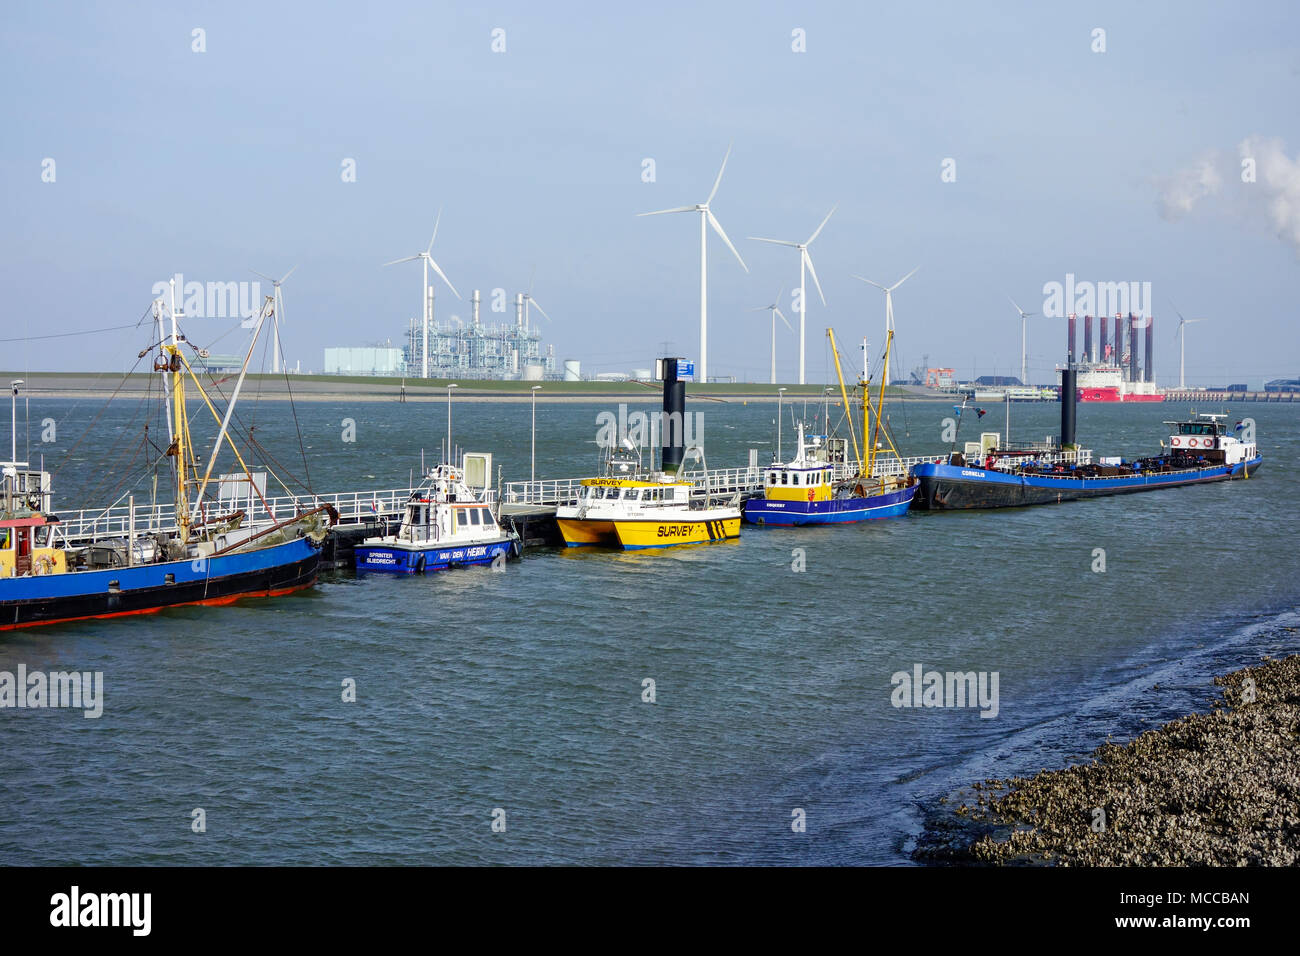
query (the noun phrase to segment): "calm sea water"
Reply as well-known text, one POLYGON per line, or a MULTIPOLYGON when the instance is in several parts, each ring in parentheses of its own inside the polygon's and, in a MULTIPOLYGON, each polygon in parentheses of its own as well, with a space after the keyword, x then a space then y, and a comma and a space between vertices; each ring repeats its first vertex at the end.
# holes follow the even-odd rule
MULTIPOLYGON (((804 530, 744 528, 740 541, 646 553, 533 550, 503 573, 478 568, 401 581, 330 574, 313 590, 291 597, 0 635, 0 669, 103 671, 106 703, 99 720, 70 711, 0 710, 0 863, 176 864, 441 863, 906 863, 939 798, 974 780, 1064 765, 1113 735, 1123 737, 1207 703, 1213 675, 1259 657, 1299 650, 1300 558, 1296 555, 1300 408, 1240 404, 1231 414, 1255 419, 1266 465, 1256 480, 999 513, 915 514, 893 521, 804 530), (999 714, 984 720, 977 709, 895 709, 890 675, 914 666, 999 673, 999 714), (206 811, 206 833, 191 832, 193 809, 206 811), (805 811, 806 833, 791 829, 795 808, 805 811), (341 700, 347 678, 356 681, 356 703, 341 700), (506 832, 492 832, 495 809, 505 810, 506 832), (793 550, 802 548, 807 570, 792 571, 793 550), (1093 572, 1096 548, 1105 549, 1106 572, 1093 572), (642 701, 645 680, 654 680, 655 703, 642 701)), ((321 492, 400 486, 447 434, 444 404, 300 404, 297 414, 312 482, 321 492), (355 420, 355 442, 343 442, 345 419, 355 420)), ((104 468, 135 454, 142 424, 135 403, 116 402, 96 420, 96 402, 51 399, 31 405, 31 454, 56 470, 56 509, 109 502, 120 489, 104 468), (41 419, 55 419, 58 442, 40 444, 41 419)), ((456 444, 495 453, 508 481, 529 475, 529 405, 459 403, 453 412, 456 444)), ((615 405, 537 405, 539 478, 592 474, 598 413, 615 405)), ((775 405, 698 402, 711 467, 743 466, 752 447, 767 461, 773 448, 775 405)), ((1102 455, 1147 453, 1165 433, 1160 423, 1186 406, 1081 406, 1079 438, 1102 455)), ((904 455, 938 453, 946 404, 908 404, 891 410, 904 455)), ((244 420, 279 460, 303 472, 287 404, 243 405, 244 420)), ((1013 436, 1041 438, 1058 430, 1057 405, 1013 407, 1013 436)), ((965 422, 962 439, 1003 427, 1003 408, 994 405, 982 423, 965 422)))

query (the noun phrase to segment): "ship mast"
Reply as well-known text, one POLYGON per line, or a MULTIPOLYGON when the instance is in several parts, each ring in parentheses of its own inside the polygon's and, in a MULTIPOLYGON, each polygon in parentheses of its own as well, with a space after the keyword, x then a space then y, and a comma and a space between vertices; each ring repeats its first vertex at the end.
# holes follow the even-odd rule
POLYGON ((165 371, 170 373, 168 387, 171 404, 169 412, 169 427, 171 431, 171 442, 168 453, 174 457, 176 486, 175 491, 175 515, 182 542, 189 537, 190 521, 188 503, 186 462, 188 454, 186 438, 187 429, 184 379, 181 374, 182 364, 179 343, 180 339, 177 322, 178 316, 175 301, 175 279, 170 280, 170 312, 171 320, 170 341, 164 341, 162 350, 167 359, 165 371))
MULTIPOLYGON (((850 410, 850 405, 844 383, 839 353, 832 327, 828 328, 827 333, 836 368, 837 378, 845 410, 845 419, 848 424, 853 444, 855 455, 858 459, 861 467, 862 461, 862 456, 859 450, 850 410)), ((864 442, 866 436, 864 431, 864 442)))

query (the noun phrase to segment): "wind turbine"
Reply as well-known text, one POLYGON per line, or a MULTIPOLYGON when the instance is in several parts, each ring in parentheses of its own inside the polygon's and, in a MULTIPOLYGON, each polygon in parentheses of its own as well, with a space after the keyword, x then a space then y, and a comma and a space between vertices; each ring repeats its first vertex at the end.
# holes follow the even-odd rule
POLYGON ((1185 325, 1207 320, 1203 319, 1186 319, 1175 309, 1175 314, 1177 314, 1180 320, 1175 333, 1176 337, 1180 338, 1180 370, 1179 389, 1185 388, 1185 342, 1186 338, 1185 325))
POLYGON ((272 282, 274 299, 273 324, 273 373, 278 374, 281 370, 281 364, 282 360, 280 338, 280 322, 283 316, 283 303, 281 289, 281 284, 297 269, 295 264, 285 275, 278 279, 274 279, 255 270, 251 270, 255 275, 272 282))
POLYGON ((700 212, 700 324, 699 381, 707 383, 707 230, 710 225, 732 252, 745 270, 749 271, 742 258, 711 211, 710 205, 718 190, 731 150, 729 146, 712 189, 705 202, 691 206, 685 206, 639 214, 645 216, 685 212, 700 212))
POLYGON ((876 287, 884 291, 886 303, 886 333, 894 331, 894 317, 892 303, 892 293, 919 270, 919 265, 893 285, 888 288, 867 278, 854 274, 853 277, 876 287))
POLYGON ((1037 315, 1037 313, 1028 313, 1021 309, 1015 301, 1008 296, 1009 300, 1020 316, 1022 321, 1022 348, 1021 385, 1028 385, 1027 378, 1027 325, 1026 321, 1028 317, 1032 317, 1037 315))
POLYGON ((435 224, 435 228, 429 244, 425 251, 416 255, 384 263, 384 267, 408 261, 422 260, 424 269, 423 289, 422 352, 422 377, 428 379, 429 371, 428 339, 430 318, 430 290, 428 276, 428 271, 431 266, 436 273, 459 299, 459 294, 448 278, 431 256, 431 249, 435 241, 441 214, 440 208, 435 224))
POLYGON ((530 279, 529 290, 522 295, 524 306, 524 328, 526 332, 529 326, 529 311, 530 305, 537 307, 539 311, 546 318, 548 322, 552 321, 550 317, 532 295, 532 289, 534 284, 535 274, 535 269, 530 279))
POLYGON ((778 304, 782 289, 778 291, 773 303, 768 306, 754 308, 749 311, 770 311, 771 315, 771 384, 776 384, 776 319, 778 315, 789 330, 794 331, 786 317, 782 314, 778 304))
POLYGON ((805 326, 806 308, 805 285, 805 270, 811 275, 824 307, 826 303, 807 247, 816 239, 837 207, 833 207, 808 240, 802 243, 798 242, 757 237, 746 237, 752 240, 793 247, 799 250, 800 257, 799 340, 799 384, 805 384, 805 326))

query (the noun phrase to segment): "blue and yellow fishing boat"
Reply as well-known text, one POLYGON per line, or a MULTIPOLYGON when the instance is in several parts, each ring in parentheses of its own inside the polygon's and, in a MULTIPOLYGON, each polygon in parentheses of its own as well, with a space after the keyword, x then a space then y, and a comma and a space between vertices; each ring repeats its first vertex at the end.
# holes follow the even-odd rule
MULTIPOLYGON (((752 523, 784 526, 854 522, 906 515, 917 490, 917 482, 901 468, 876 467, 887 464, 889 458, 875 454, 881 437, 894 449, 887 429, 880 429, 892 329, 888 331, 881 388, 870 449, 859 455, 857 468, 849 467, 831 443, 842 449, 845 442, 818 435, 806 442, 803 423, 797 425, 796 456, 786 463, 775 462, 765 470, 763 494, 744 503, 744 519, 752 523)), ((868 440, 871 410, 869 382, 864 379, 858 383, 862 390, 862 430, 864 442, 868 440)), ((827 329, 845 409, 850 407, 833 330, 827 329)), ((845 415, 855 452, 859 450, 851 416, 845 415)))

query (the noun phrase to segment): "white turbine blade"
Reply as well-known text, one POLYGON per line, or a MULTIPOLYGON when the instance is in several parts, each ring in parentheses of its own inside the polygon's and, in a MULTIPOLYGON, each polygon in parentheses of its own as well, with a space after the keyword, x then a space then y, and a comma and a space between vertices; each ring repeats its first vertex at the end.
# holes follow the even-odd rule
POLYGON ((919 265, 888 289, 891 292, 895 290, 905 282, 919 270, 919 265))
POLYGON ((811 244, 817 237, 833 214, 837 207, 836 204, 830 211, 808 240, 803 244, 806 246, 811 244))
POLYGON ((711 210, 706 210, 707 218, 710 224, 727 246, 733 253, 747 273, 748 268, 740 254, 727 236, 725 232, 711 210))
POLYGON ((277 284, 283 284, 296 269, 298 264, 295 264, 284 276, 279 279, 277 284))
POLYGON ((754 241, 759 241, 768 243, 794 247, 800 246, 797 242, 750 236, 745 238, 754 241))
POLYGON ((426 250, 426 255, 430 253, 435 240, 439 225, 442 209, 440 208, 435 221, 435 227, 429 244, 426 250))
POLYGON ((793 327, 780 310, 779 308, 774 308, 775 314, 780 317, 782 321, 790 331, 794 331, 793 327))
POLYGON ((1007 296, 1009 300, 1018 313, 1022 317, 1026 315, 1026 314, 1010 296, 1007 296))
POLYGON ((443 280, 459 300, 461 298, 454 286, 446 276, 436 262, 430 257, 428 257, 429 264, 434 270, 443 280))
POLYGON ((685 206, 637 214, 638 217, 648 216, 672 213, 689 212, 697 211, 695 206, 685 206))
POLYGON ((814 267, 810 256, 806 248, 801 250, 801 255, 822 301, 824 307, 826 304, 825 299, 814 267))
POLYGON ((537 300, 530 295, 529 294, 528 299, 531 303, 532 307, 535 307, 548 321, 552 321, 550 316, 545 311, 537 300))
POLYGON ((270 281, 274 284, 276 280, 271 277, 261 273, 255 270, 250 269, 251 272, 259 277, 270 281))
POLYGON ((388 266, 404 262, 417 260, 423 257, 420 255, 416 255, 384 263, 383 266, 388 266))
POLYGON ((853 273, 852 277, 881 289, 883 291, 889 291, 882 285, 871 280, 853 273))
POLYGON ((712 190, 706 200, 705 205, 712 201, 718 190, 732 147, 730 143, 725 155, 717 177, 712 190))
POLYGON ((769 311, 776 307, 772 306, 767 306, 763 307, 758 307, 750 309, 751 312, 758 311, 769 311))

